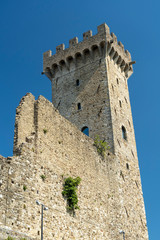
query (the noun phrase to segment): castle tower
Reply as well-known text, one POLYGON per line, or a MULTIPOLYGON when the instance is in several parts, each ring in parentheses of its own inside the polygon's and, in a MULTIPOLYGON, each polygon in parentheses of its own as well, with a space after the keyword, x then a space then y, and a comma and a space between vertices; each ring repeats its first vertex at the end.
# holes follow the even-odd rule
POLYGON ((126 50, 121 42, 117 42, 117 38, 114 33, 110 33, 109 28, 105 23, 97 27, 98 33, 92 37, 92 31, 83 33, 83 41, 78 43, 77 36, 69 41, 69 48, 65 49, 64 43, 56 47, 56 53, 54 56, 50 50, 44 53, 43 66, 43 73, 51 80, 52 86, 52 101, 54 105, 59 111, 61 115, 77 126, 80 131, 88 131, 90 137, 93 138, 97 135, 102 139, 109 143, 111 151, 117 156, 119 160, 117 164, 117 176, 119 173, 119 191, 121 206, 121 210, 117 210, 121 212, 125 228, 129 233, 126 239, 133 239, 131 233, 136 231, 141 232, 141 236, 138 234, 136 239, 148 239, 145 213, 138 162, 134 131, 127 81, 133 72, 132 64, 134 63, 131 59, 130 53, 126 50))
POLYGON ((128 147, 130 144, 130 152, 136 156, 136 153, 134 135, 128 90, 127 80, 133 71, 130 53, 126 50, 121 42, 118 42, 116 37, 112 32, 111 35, 107 24, 98 25, 98 33, 92 37, 92 31, 85 32, 83 35, 83 41, 78 44, 78 38, 74 38, 69 41, 69 48, 65 49, 63 43, 56 48, 56 54, 52 56, 51 50, 44 53, 44 66, 43 70, 46 75, 52 81, 52 101, 55 107, 59 110, 60 114, 76 125, 81 131, 88 129, 88 133, 91 138, 93 138, 97 135, 109 143, 112 151, 115 152, 123 145, 128 147))

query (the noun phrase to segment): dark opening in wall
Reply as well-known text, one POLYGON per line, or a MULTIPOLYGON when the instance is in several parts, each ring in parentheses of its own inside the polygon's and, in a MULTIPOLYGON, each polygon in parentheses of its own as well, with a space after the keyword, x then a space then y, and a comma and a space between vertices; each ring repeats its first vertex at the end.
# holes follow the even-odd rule
POLYGON ((124 96, 126 103, 128 103, 127 98, 126 100, 126 96, 125 98, 124 96))
POLYGON ((129 165, 130 164, 126 163, 126 167, 129 171, 129 165))
POLYGON ((117 77, 116 81, 117 79, 117 84, 119 84, 119 79, 117 77))
POLYGON ((80 84, 80 82, 78 78, 76 81, 76 86, 79 86, 80 84))
POLYGON ((132 156, 135 157, 133 151, 131 149, 132 156))
POLYGON ((138 189, 139 187, 137 181, 135 179, 135 182, 138 189))
POLYGON ((77 106, 78 110, 81 110, 81 103, 78 103, 77 106))
POLYGON ((127 135, 126 130, 124 126, 122 126, 122 136, 124 140, 127 140, 127 135))
POLYGON ((89 128, 86 126, 84 126, 81 130, 85 135, 89 136, 89 128))
POLYGON ((121 108, 122 106, 122 104, 120 100, 119 99, 119 104, 121 108))

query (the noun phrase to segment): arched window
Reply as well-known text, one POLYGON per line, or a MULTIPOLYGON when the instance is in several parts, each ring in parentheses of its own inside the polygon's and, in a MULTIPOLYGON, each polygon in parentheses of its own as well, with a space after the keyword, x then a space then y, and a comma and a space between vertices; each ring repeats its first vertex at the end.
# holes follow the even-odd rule
POLYGON ((122 135, 123 139, 127 140, 127 135, 126 130, 124 126, 122 126, 122 135))
POLYGON ((84 126, 81 130, 85 135, 89 136, 89 128, 86 126, 84 126))

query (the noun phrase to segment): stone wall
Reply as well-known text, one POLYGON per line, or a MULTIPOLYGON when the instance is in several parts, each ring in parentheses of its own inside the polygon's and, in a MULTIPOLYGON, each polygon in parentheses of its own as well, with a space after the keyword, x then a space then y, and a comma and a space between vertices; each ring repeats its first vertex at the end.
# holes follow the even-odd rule
MULTIPOLYGON (((20 136, 15 142, 15 153, 13 157, 6 158, 0 157, 0 189, 1 193, 0 198, 0 227, 5 228, 9 227, 13 232, 21 232, 31 238, 40 239, 40 206, 35 205, 37 199, 48 207, 48 211, 44 211, 44 239, 48 240, 55 239, 62 239, 66 240, 75 239, 95 239, 122 240, 123 236, 119 232, 123 229, 126 233, 127 239, 131 240, 136 239, 147 239, 146 231, 146 227, 139 222, 139 215, 134 214, 132 217, 132 222, 127 219, 123 204, 124 198, 122 188, 122 179, 120 175, 120 159, 107 150, 105 159, 99 155, 92 139, 86 136, 67 120, 63 118, 48 100, 41 96, 35 101, 32 94, 27 94, 23 99, 23 105, 17 113, 16 119, 16 123, 19 127, 15 129, 15 137, 20 136), (69 176, 75 177, 79 176, 82 180, 78 189, 78 194, 80 210, 76 210, 76 216, 70 215, 66 209, 66 201, 62 196, 64 178, 69 176), (27 112, 35 113, 28 118, 27 112), (45 181, 42 180, 41 175, 45 175, 45 181), (18 124, 23 120, 24 124, 18 124)), ((140 204, 143 208, 143 204, 139 196, 132 198, 133 204, 140 204)), ((133 208, 129 201, 127 211, 133 208)), ((130 188, 128 195, 132 190, 132 185, 126 188, 130 188)), ((3 239, 6 239, 6 232, 3 239)))
POLYGON ((28 237, 28 235, 18 231, 13 231, 11 228, 7 227, 0 227, 0 240, 3 240, 9 238, 7 237, 12 237, 14 239, 21 240, 25 240, 23 239, 28 240, 35 240, 35 239, 28 237))
MULTIPOLYGON (((29 132, 30 136, 26 136, 26 131, 23 132, 23 125, 16 130, 22 133, 21 138, 24 142, 20 141, 20 145, 16 147, 15 156, 6 159, 2 157, 0 158, 1 172, 1 197, 0 222, 1 226, 9 226, 12 230, 26 233, 29 237, 39 238, 40 230, 40 208, 35 203, 37 199, 45 204, 49 207, 48 211, 44 212, 44 238, 47 239, 111 239, 113 234, 119 237, 119 232, 114 233, 110 230, 113 228, 114 216, 112 212, 116 211, 116 207, 119 203, 115 203, 112 196, 117 187, 116 182, 112 176, 116 174, 115 170, 116 161, 111 153, 108 152, 107 158, 104 160, 98 155, 96 149, 93 145, 93 140, 88 138, 69 122, 60 115, 50 102, 40 96, 38 100, 34 102, 32 101, 33 97, 30 93, 23 99, 26 106, 26 112, 34 108, 34 128, 35 132, 29 132), (66 210, 66 202, 61 194, 63 187, 64 177, 68 176, 81 177, 82 181, 78 190, 80 211, 77 210, 75 217, 69 215, 66 210), (45 182, 41 179, 41 174, 46 176, 45 182), (27 188, 24 192, 24 185, 27 188)), ((30 118, 30 121, 26 121, 24 127, 31 130, 33 122, 30 118)), ((24 111, 18 113, 22 118, 27 115, 24 111)))

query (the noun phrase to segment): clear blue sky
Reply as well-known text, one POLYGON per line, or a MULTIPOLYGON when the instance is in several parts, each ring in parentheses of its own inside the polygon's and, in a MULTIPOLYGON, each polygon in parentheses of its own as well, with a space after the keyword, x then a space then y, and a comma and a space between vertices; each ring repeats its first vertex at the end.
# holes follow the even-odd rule
POLYGON ((160 103, 159 99, 160 79, 159 75, 160 53, 160 1, 153 1, 133 0, 135 1, 121 0, 108 1, 106 0, 83 0, 79 1, 67 0, 69 1, 55 0, 6 0, 0 2, 0 68, 1 72, 0 79, 0 139, 0 154, 4 156, 12 156, 14 130, 15 110, 18 105, 21 98, 29 91, 37 97, 41 94, 51 101, 51 87, 50 82, 46 77, 41 75, 42 69, 42 53, 47 50, 51 49, 54 54, 56 45, 63 43, 67 46, 70 39, 76 36, 82 41, 82 33, 91 29, 95 35, 97 25, 106 22, 111 30, 131 53, 133 60, 137 60, 134 66, 134 73, 129 80, 129 86, 132 109, 138 152, 148 225, 150 238, 152 240, 160 240, 159 230, 160 226, 160 154, 160 103))

